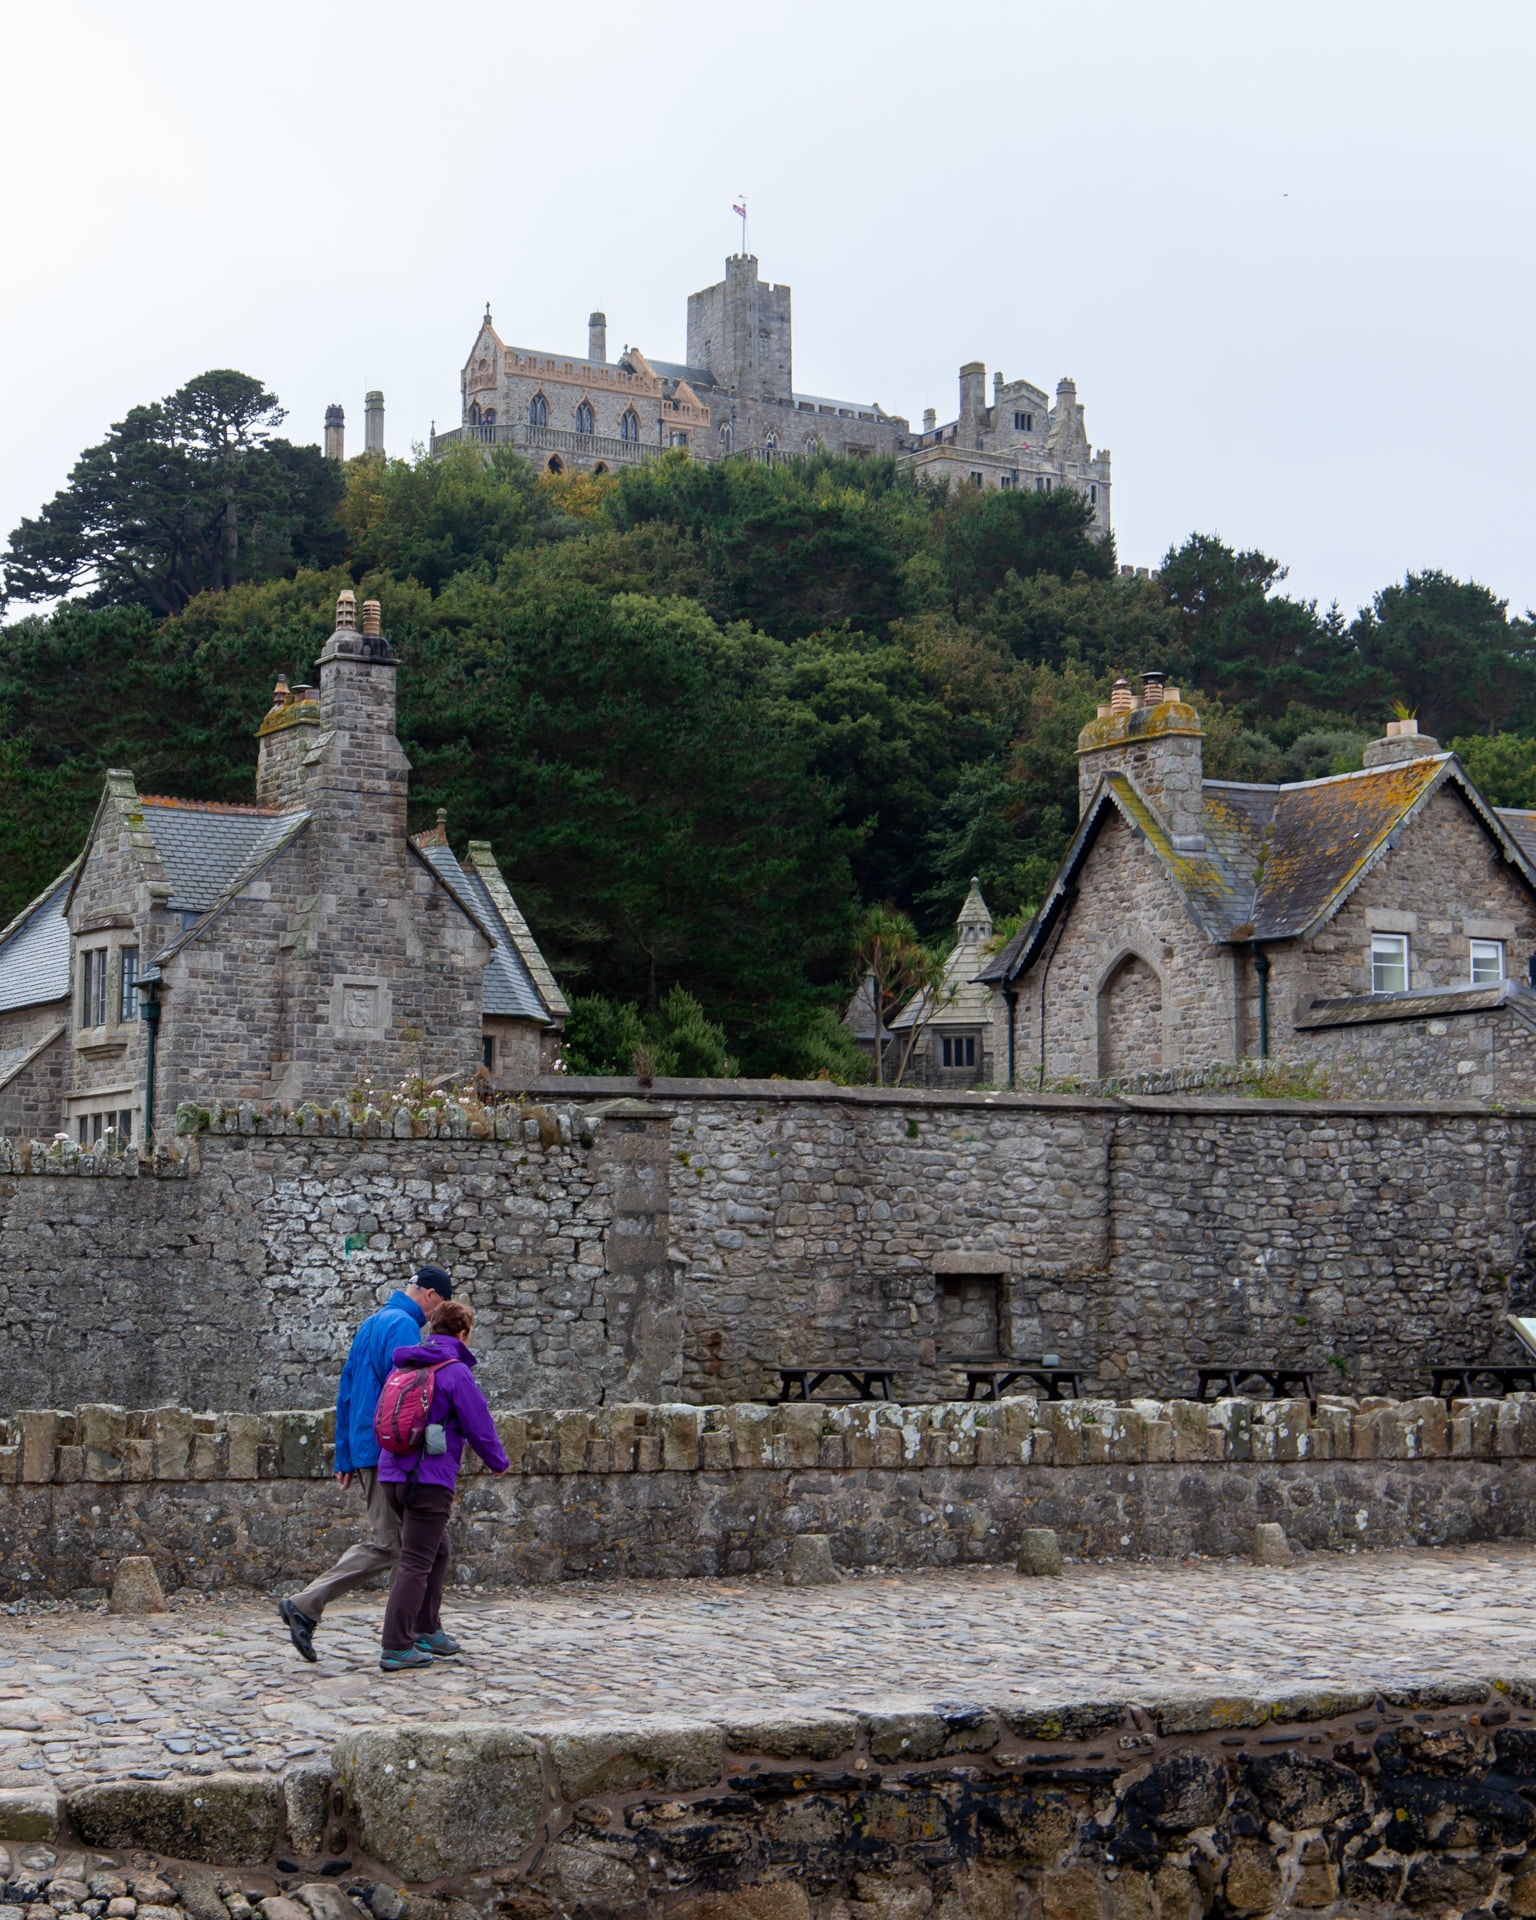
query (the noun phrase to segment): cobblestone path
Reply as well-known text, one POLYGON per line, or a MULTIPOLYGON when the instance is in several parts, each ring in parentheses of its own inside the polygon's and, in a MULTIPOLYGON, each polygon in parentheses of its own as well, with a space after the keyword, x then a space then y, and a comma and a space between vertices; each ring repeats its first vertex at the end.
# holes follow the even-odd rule
POLYGON ((855 1576, 830 1589, 791 1590, 769 1580, 617 1582, 450 1594, 444 1616, 470 1653, 422 1674, 385 1677, 376 1670, 382 1594, 333 1606, 317 1639, 318 1665, 300 1662, 268 1601, 174 1601, 172 1614, 148 1619, 66 1610, 0 1617, 0 1784, 15 1786, 51 1774, 65 1790, 103 1776, 270 1769, 322 1750, 345 1728, 423 1715, 705 1713, 725 1706, 956 1703, 1102 1696, 1150 1699, 1177 1689, 1272 1688, 1333 1679, 1380 1683, 1413 1676, 1536 1675, 1536 1548, 1506 1547, 1359 1556, 1319 1555, 1286 1572, 1212 1563, 1183 1566, 1069 1566, 1061 1580, 1027 1581, 1003 1569, 855 1576))

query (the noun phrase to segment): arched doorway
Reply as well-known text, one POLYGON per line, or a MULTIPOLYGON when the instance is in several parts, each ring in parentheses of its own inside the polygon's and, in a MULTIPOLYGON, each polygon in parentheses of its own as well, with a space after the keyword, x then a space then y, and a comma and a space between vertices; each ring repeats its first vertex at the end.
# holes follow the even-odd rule
POLYGON ((547 471, 551 474, 563 474, 565 470, 563 460, 557 455, 551 455, 547 463, 547 471))
POLYGON ((1157 1070, 1163 1066, 1162 984, 1153 967, 1137 953, 1126 954, 1105 978, 1098 997, 1098 1077, 1123 1076, 1157 1070))

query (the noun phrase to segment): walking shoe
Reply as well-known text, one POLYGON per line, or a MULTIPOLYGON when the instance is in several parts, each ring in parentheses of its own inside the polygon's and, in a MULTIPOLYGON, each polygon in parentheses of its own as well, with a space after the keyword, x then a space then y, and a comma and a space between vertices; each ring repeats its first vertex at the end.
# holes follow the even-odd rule
POLYGON ((434 1663, 432 1655, 415 1647, 406 1649, 384 1650, 380 1660, 380 1670, 387 1673, 428 1668, 434 1663))
POLYGON ((288 1627, 293 1645, 305 1660, 312 1663, 318 1660, 311 1640, 318 1622, 303 1613, 292 1600, 285 1598, 277 1604, 280 1615, 288 1627))
POLYGON ((438 1657, 450 1657, 458 1655, 462 1652, 461 1644, 444 1631, 439 1630, 433 1633, 417 1636, 414 1642, 415 1647, 419 1650, 438 1657))

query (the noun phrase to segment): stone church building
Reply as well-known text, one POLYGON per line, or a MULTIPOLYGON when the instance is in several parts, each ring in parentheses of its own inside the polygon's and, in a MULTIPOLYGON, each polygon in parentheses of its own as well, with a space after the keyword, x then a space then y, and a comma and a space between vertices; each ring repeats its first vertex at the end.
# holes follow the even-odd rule
POLYGON ((1139 696, 1123 681, 1079 738, 1080 825, 1041 909, 978 976, 993 991, 992 1040, 1000 1084, 1088 1083, 1187 1072, 1264 1057, 1324 1068, 1336 1091, 1388 1098, 1536 1098, 1536 994, 1527 983, 1536 945, 1536 814, 1490 806, 1458 761, 1408 720, 1391 723, 1358 772, 1292 784, 1261 785, 1204 779, 1200 718, 1158 675, 1146 675, 1139 696))
POLYGON ((799 391, 794 385, 790 287, 761 281, 755 255, 728 257, 723 280, 688 297, 685 360, 676 363, 651 358, 633 346, 609 360, 606 314, 590 314, 586 354, 535 350, 503 342, 487 310, 461 373, 461 424, 431 437, 433 453, 462 441, 512 446, 545 471, 609 471, 643 463, 677 447, 703 462, 738 454, 769 461, 824 451, 858 456, 889 455, 931 479, 991 488, 1047 491, 1069 485, 1089 497, 1097 531, 1108 532, 1110 523, 1110 454, 1091 448, 1073 381, 1059 382, 1054 405, 1042 388, 995 373, 992 401, 987 403, 985 366, 973 361, 960 369, 958 412, 942 426, 931 408, 920 432, 873 401, 847 401, 799 391))
POLYGON ((464 862, 454 858, 441 815, 436 830, 411 839, 406 820, 410 765, 395 733, 397 662, 370 601, 358 629, 355 596, 343 592, 316 686, 279 684, 259 731, 255 805, 224 805, 139 794, 131 771, 111 771, 85 847, 74 864, 0 934, 0 1135, 147 1141, 182 1101, 332 1101, 365 1079, 391 1084, 415 1072, 519 1086, 554 1065, 566 1005, 485 842, 471 842, 464 862))

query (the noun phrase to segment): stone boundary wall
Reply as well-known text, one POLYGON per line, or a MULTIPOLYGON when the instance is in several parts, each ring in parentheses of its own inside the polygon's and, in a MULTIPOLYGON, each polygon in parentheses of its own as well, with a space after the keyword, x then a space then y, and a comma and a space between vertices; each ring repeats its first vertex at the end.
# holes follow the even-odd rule
MULTIPOLYGON (((455 1579, 480 1583, 783 1572, 797 1536, 825 1533, 844 1568, 1011 1563, 1026 1526, 1055 1527, 1069 1553, 1096 1559, 1244 1554, 1257 1524, 1277 1521, 1302 1549, 1357 1549, 1531 1538, 1536 1534, 1536 1396, 1503 1400, 1321 1401, 1314 1417, 1304 1402, 1035 1402, 694 1407, 683 1405, 502 1412, 496 1418, 512 1467, 505 1477, 467 1470, 454 1522, 455 1579)), ((361 1503, 331 1477, 331 1413, 215 1414, 84 1406, 69 1414, 44 1409, 10 1416, 0 1451, 0 1597, 103 1592, 124 1555, 150 1553, 167 1587, 276 1586, 308 1577, 360 1535, 361 1503)))
MULTIPOLYGON (((1191 1391, 1195 1367, 1256 1359, 1308 1367, 1354 1394, 1426 1385, 1431 1363, 1519 1358, 1502 1317, 1536 1303, 1536 1116, 1468 1107, 1127 1096, 1121 1100, 857 1089, 778 1082, 668 1082, 632 1098, 633 1082, 550 1080, 537 1105, 185 1110, 172 1178, 38 1178, 0 1164, 0 1308, 12 1329, 0 1405, 181 1401, 191 1380, 224 1407, 277 1408, 329 1398, 354 1326, 421 1258, 442 1258, 477 1311, 476 1346, 488 1391, 503 1405, 757 1401, 778 1391, 777 1367, 835 1360, 894 1368, 908 1400, 946 1400, 964 1387, 957 1362, 981 1354, 1052 1352, 1114 1398, 1191 1391)), ((135 1166, 60 1147, 30 1169, 77 1174, 135 1166)))
MULTIPOLYGON (((327 1763, 306 1763, 282 1780, 231 1774, 184 1782, 118 1781, 30 1797, 59 1840, 249 1870, 226 1883, 228 1920, 251 1920, 246 1897, 293 1889, 297 1920, 453 1920, 465 1914, 547 1920, 1041 1920, 1202 1920, 1202 1915, 1536 1913, 1536 1680, 1440 1677, 1414 1687, 1337 1683, 1271 1695, 1189 1693, 1135 1700, 1032 1699, 630 1720, 538 1718, 416 1724, 344 1734, 327 1763), (313 1877, 327 1851, 349 1861, 329 1886, 313 1877)), ((218 1883, 190 1867, 164 1870, 197 1920, 216 1920, 218 1883)), ((46 1891, 38 1874, 5 1889, 20 1902, 46 1891)))

